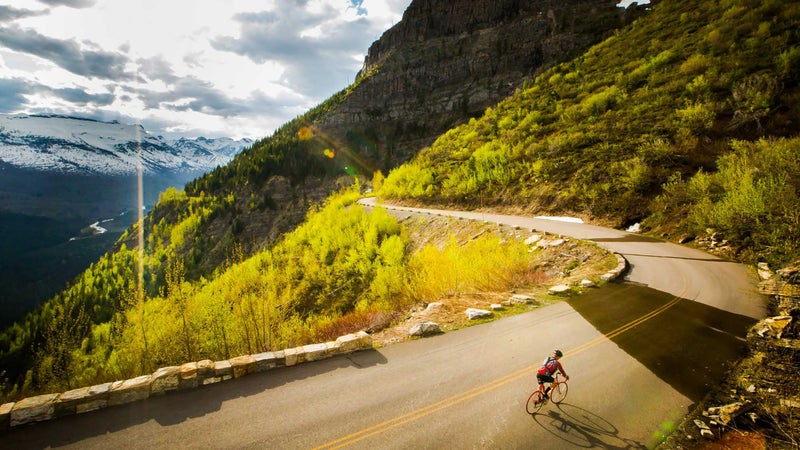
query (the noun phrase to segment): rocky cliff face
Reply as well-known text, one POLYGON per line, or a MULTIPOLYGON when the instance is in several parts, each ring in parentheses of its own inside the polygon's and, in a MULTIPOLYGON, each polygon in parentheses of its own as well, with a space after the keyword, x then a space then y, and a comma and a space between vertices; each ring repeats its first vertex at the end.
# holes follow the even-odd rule
POLYGON ((359 76, 359 83, 338 108, 324 118, 320 126, 369 159, 374 168, 388 169, 403 162, 446 130, 475 116, 511 93, 544 68, 570 59, 635 17, 643 8, 618 9, 614 0, 415 0, 409 5, 401 21, 371 46, 359 76))

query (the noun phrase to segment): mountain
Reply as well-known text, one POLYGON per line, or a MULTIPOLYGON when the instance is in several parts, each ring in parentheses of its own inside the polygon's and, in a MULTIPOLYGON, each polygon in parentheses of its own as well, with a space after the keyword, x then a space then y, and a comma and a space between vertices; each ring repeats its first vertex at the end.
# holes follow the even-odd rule
POLYGON ((362 167, 387 171, 405 161, 450 128, 483 114, 484 110, 512 93, 547 68, 581 54, 585 49, 646 12, 648 6, 617 7, 616 2, 604 0, 544 0, 530 1, 508 0, 415 0, 407 7, 402 19, 370 46, 354 88, 333 108, 314 123, 338 145, 356 150, 365 161, 362 167))
POLYGON ((152 136, 141 126, 54 115, 0 115, 0 160, 15 167, 43 172, 52 172, 112 176, 136 174, 140 155, 143 172, 148 175, 163 174, 188 174, 196 176, 226 163, 243 148, 253 143, 248 139, 236 141, 229 138, 213 139, 199 138, 168 141, 159 136, 152 136))
POLYGON ((619 8, 606 0, 537 1, 501 0, 416 0, 409 5, 401 21, 372 43, 355 83, 276 131, 274 135, 254 143, 227 165, 187 184, 187 193, 193 197, 201 193, 225 198, 231 194, 236 205, 214 216, 214 221, 204 222, 197 235, 211 235, 214 239, 185 241, 176 254, 186 255, 202 244, 199 260, 187 261, 188 275, 193 278, 212 272, 238 242, 246 255, 265 247, 303 220, 309 205, 322 201, 326 196, 355 174, 370 177, 376 170, 387 171, 402 163, 452 127, 481 115, 485 109, 514 92, 544 69, 574 57, 647 11, 644 7, 619 8))
POLYGON ((139 149, 141 149, 144 206, 151 208, 162 191, 170 187, 182 188, 188 181, 229 161, 253 141, 225 138, 211 139, 205 138, 168 140, 149 134, 140 126, 53 115, 0 115, 0 286, 0 326, 8 325, 62 289, 72 279, 113 246, 117 238, 136 220, 138 204, 137 169, 139 149), (96 222, 103 222, 102 227, 89 227, 96 222))
POLYGON ((214 139, 206 138, 202 136, 194 139, 183 138, 168 141, 169 145, 178 151, 180 154, 193 159, 206 160, 213 164, 217 159, 218 165, 222 165, 226 164, 245 147, 251 146, 253 142, 250 138, 246 138, 239 140, 234 140, 226 137, 214 139))

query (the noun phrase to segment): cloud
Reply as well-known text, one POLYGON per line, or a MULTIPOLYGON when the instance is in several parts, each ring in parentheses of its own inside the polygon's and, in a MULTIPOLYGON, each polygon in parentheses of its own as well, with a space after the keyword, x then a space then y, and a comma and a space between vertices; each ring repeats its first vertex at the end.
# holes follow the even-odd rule
POLYGON ((89 94, 86 90, 78 88, 63 88, 59 89, 51 89, 52 93, 64 100, 77 105, 84 106, 91 104, 98 106, 107 106, 114 102, 115 97, 112 93, 96 94, 89 94))
POLYGON ((55 7, 60 6, 64 6, 79 9, 88 8, 95 5, 96 0, 38 0, 42 3, 55 7))
POLYGON ((242 115, 274 113, 279 110, 300 106, 299 102, 288 101, 284 98, 280 100, 268 96, 255 90, 246 98, 232 98, 223 91, 215 87, 209 82, 192 77, 184 77, 178 79, 164 92, 142 89, 135 89, 132 93, 144 102, 147 109, 155 110, 164 109, 179 112, 196 112, 204 114, 226 117, 242 115))
POLYGON ((26 81, 18 79, 0 79, 0 113, 7 113, 14 112, 18 110, 28 102, 24 95, 34 92, 31 87, 26 81))
POLYGON ((136 61, 138 65, 140 74, 152 81, 159 80, 163 81, 168 84, 176 83, 179 79, 179 78, 175 73, 170 63, 161 56, 151 58, 145 59, 140 59, 136 61))
MULTIPOLYGON (((94 106, 98 107, 107 106, 113 103, 116 98, 113 93, 102 93, 98 94, 90 93, 85 89, 78 87, 61 88, 55 89, 41 84, 37 84, 16 78, 0 78, 0 113, 16 112, 26 107, 30 103, 26 96, 36 94, 56 97, 78 107, 94 106)), ((69 110, 64 112, 68 114, 69 110)))
POLYGON ((11 22, 15 20, 27 17, 31 17, 36 16, 43 15, 47 13, 47 11, 35 11, 24 9, 19 9, 4 5, 0 5, 0 23, 11 22))
POLYGON ((0 112, 51 113, 82 116, 131 123, 139 120, 149 131, 162 134, 195 133, 206 135, 263 136, 353 81, 370 43, 398 19, 410 0, 283 0, 219 2, 215 0, 144 0, 140 2, 81 0, 0 0, 0 14, 0 112))
POLYGON ((259 64, 270 61, 279 63, 285 70, 281 83, 310 97, 326 96, 352 81, 362 61, 357 59, 366 49, 364 42, 380 31, 372 27, 372 23, 362 16, 355 19, 342 17, 341 12, 328 5, 316 10, 311 10, 309 2, 300 2, 296 8, 287 8, 278 12, 242 13, 233 17, 240 25, 240 37, 220 36, 213 39, 210 44, 217 50, 230 52, 244 56, 259 64))
POLYGON ((31 54, 48 60, 68 71, 78 75, 94 78, 100 78, 116 80, 133 80, 134 75, 126 71, 125 66, 130 62, 127 57, 119 53, 97 50, 83 50, 75 40, 61 40, 48 37, 40 34, 34 30, 21 28, 17 26, 0 28, 0 44, 16 51, 31 54))

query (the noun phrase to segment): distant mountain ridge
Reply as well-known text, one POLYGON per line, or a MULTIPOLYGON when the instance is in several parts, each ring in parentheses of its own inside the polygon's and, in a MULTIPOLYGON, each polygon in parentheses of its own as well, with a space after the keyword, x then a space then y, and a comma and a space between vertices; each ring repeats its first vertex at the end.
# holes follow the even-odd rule
POLYGON ((200 174, 227 163, 239 152, 253 143, 250 139, 234 140, 230 138, 209 139, 205 138, 169 140, 147 133, 142 126, 57 115, 0 115, 0 161, 19 168, 50 172, 96 175, 129 175, 137 172, 139 147, 141 148, 142 166, 144 174, 200 174))
POLYGON ((183 138, 171 140, 149 134, 142 126, 57 115, 17 115, 0 115, 0 286, 0 326, 6 325, 62 289, 64 285, 112 247, 116 240, 135 218, 135 214, 119 215, 137 211, 137 147, 141 147, 143 177, 142 181, 144 206, 150 208, 158 199, 161 192, 170 187, 181 189, 188 181, 227 163, 252 142, 248 139, 236 140, 229 138, 183 138), (107 228, 109 233, 94 235, 89 223, 116 218, 107 228), (70 237, 80 236, 81 240, 70 242, 70 237))

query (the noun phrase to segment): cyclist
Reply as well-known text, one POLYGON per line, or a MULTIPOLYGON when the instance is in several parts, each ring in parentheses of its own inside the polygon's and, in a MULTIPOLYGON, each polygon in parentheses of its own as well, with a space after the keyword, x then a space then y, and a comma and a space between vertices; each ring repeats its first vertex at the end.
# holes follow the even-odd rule
POLYGON ((544 401, 549 400, 549 393, 553 385, 554 379, 553 375, 557 372, 560 372, 569 381, 569 377, 565 372, 559 360, 564 354, 559 350, 555 350, 552 356, 548 356, 544 361, 542 366, 537 372, 537 378, 539 386, 539 390, 544 392, 544 401), (547 382, 552 384, 544 390, 544 383, 547 382))

